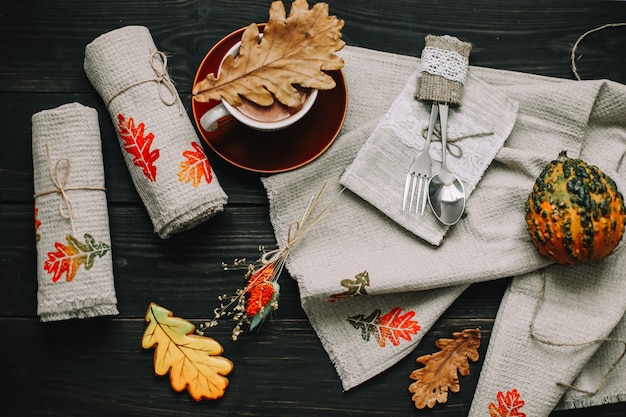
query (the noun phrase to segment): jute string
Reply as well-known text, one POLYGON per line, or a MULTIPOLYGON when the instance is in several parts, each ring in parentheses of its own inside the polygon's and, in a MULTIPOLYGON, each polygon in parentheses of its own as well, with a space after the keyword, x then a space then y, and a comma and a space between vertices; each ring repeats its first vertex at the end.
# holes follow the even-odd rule
MULTIPOLYGON (((462 157, 463 152, 460 146, 456 142, 460 141, 464 139, 483 137, 489 136, 494 134, 494 132, 479 132, 475 133, 458 136, 452 137, 447 137, 447 151, 452 155, 458 158, 462 157)), ((433 141, 441 141, 441 133, 439 128, 435 127, 433 130, 433 141)), ((428 127, 424 127, 422 130, 422 138, 427 139, 428 127)))
POLYGON ((287 242, 283 247, 267 252, 261 258, 262 264, 275 263, 281 258, 285 259, 290 251, 304 236, 310 232, 313 228, 324 216, 337 197, 343 192, 343 188, 338 194, 334 196, 328 204, 312 219, 310 219, 312 214, 331 184, 326 181, 318 195, 312 198, 301 220, 290 223, 288 230, 287 242))
POLYGON ((571 53, 571 67, 574 74, 577 80, 582 80, 577 70, 576 63, 576 51, 579 45, 583 40, 586 37, 591 34, 608 28, 612 28, 617 27, 626 26, 626 22, 621 22, 619 23, 613 23, 607 24, 591 29, 584 33, 578 38, 573 47, 571 53))
POLYGON ((540 336, 535 333, 535 321, 544 299, 545 295, 546 280, 543 268, 541 271, 541 287, 539 293, 539 299, 536 304, 533 312, 530 327, 530 335, 532 339, 549 346, 562 347, 581 347, 599 343, 608 342, 618 343, 624 346, 622 352, 607 371, 599 384, 594 390, 585 390, 566 383, 558 382, 558 385, 570 389, 592 396, 598 393, 601 388, 607 383, 609 376, 617 367, 626 354, 626 340, 614 338, 599 338, 587 341, 576 343, 556 342, 540 336))
POLYGON ((167 58, 166 54, 160 51, 151 51, 150 60, 150 64, 156 75, 156 77, 137 82, 124 88, 115 94, 107 101, 106 106, 108 108, 113 100, 120 95, 134 87, 145 83, 152 82, 157 83, 158 87, 159 96, 164 105, 171 106, 178 103, 179 115, 183 115, 183 107, 174 84, 167 71, 167 58), (171 96, 171 98, 166 97, 163 90, 165 88, 171 96))
POLYGON ((54 193, 60 194, 59 203, 59 214, 65 219, 69 220, 73 236, 76 236, 76 232, 73 217, 73 203, 67 192, 73 190, 90 190, 105 191, 106 188, 85 186, 77 187, 66 187, 66 183, 69 177, 71 165, 71 160, 68 158, 61 158, 56 161, 53 170, 48 144, 45 144, 48 171, 55 188, 34 194, 34 198, 54 193))

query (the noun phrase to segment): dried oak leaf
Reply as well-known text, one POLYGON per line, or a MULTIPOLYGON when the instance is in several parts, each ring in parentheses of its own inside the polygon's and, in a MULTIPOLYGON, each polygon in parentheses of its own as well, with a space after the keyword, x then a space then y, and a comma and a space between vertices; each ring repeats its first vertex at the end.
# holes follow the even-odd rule
POLYGON ((344 21, 328 14, 329 8, 327 3, 317 3, 309 10, 307 0, 297 0, 293 2, 288 18, 282 1, 272 1, 269 12, 269 19, 264 29, 262 38, 259 42, 259 27, 255 24, 250 24, 244 31, 238 56, 227 56, 223 62, 218 76, 211 74, 195 85, 192 92, 196 101, 203 102, 223 99, 233 106, 242 104, 241 96, 262 106, 272 105, 275 98, 288 107, 297 107, 301 105, 301 95, 294 86, 327 90, 335 87, 335 80, 323 71, 341 69, 345 63, 335 52, 341 50, 346 43, 340 39, 344 21))
POLYGON ((480 345, 480 329, 467 329, 453 333, 454 339, 440 338, 434 344, 441 350, 435 353, 418 357, 416 361, 426 366, 410 373, 410 378, 416 381, 409 385, 409 391, 413 393, 412 397, 416 408, 421 409, 427 406, 432 409, 436 403, 446 403, 448 396, 448 391, 458 392, 460 388, 458 373, 466 377, 470 372, 468 359, 477 362, 479 354, 477 349, 480 345))
POLYGON ((219 343, 211 338, 191 334, 195 330, 194 325, 183 319, 173 316, 172 312, 152 302, 148 307, 144 320, 148 323, 142 339, 142 348, 147 349, 156 346, 154 354, 154 363, 155 373, 160 376, 170 373, 170 382, 173 389, 179 392, 186 388, 191 396, 197 401, 208 399, 216 399, 222 397, 228 385, 228 379, 224 376, 229 374, 233 368, 233 362, 221 356, 223 349, 219 343))

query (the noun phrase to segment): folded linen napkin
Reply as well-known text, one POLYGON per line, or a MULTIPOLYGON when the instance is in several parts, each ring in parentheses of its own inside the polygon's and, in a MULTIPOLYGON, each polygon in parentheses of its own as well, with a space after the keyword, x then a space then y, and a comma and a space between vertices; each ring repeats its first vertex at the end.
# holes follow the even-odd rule
POLYGON ((89 79, 106 104, 116 129, 124 157, 133 181, 153 223, 156 232, 162 239, 193 227, 223 210, 227 198, 205 154, 192 124, 183 107, 177 92, 167 72, 167 56, 157 49, 148 29, 141 26, 127 26, 101 35, 85 47, 84 69, 89 79))
POLYGON ((99 124, 96 110, 76 103, 71 103, 52 109, 40 111, 32 116, 32 142, 35 201, 35 223, 37 242, 38 315, 43 322, 118 314, 113 275, 110 236, 99 124))
MULTIPOLYGON (((525 274, 547 266, 549 262, 538 255, 527 235, 524 219, 524 202, 542 168, 563 149, 570 149, 570 156, 578 156, 582 147, 591 151, 585 155, 589 162, 602 165, 609 153, 618 156, 626 152, 626 142, 621 125, 626 119, 607 111, 611 104, 623 100, 624 86, 605 81, 577 82, 471 66, 470 73, 520 104, 516 125, 476 188, 467 208, 468 216, 451 229, 442 245, 436 248, 419 239, 353 193, 346 191, 333 204, 328 214, 290 253, 286 264, 290 274, 298 281, 303 306, 337 369, 346 390, 374 375, 365 372, 371 363, 360 363, 349 355, 339 356, 333 354, 360 348, 359 338, 348 332, 321 333, 350 317, 335 317, 339 302, 322 302, 338 292, 341 280, 353 277, 365 270, 371 279, 366 293, 373 298, 386 293, 390 299, 396 294, 447 286, 439 297, 453 297, 458 288, 469 283, 525 274)), ((354 159, 419 64, 419 59, 346 46, 342 52, 345 62, 344 75, 350 88, 349 108, 342 133, 328 151, 315 161, 295 171, 275 175, 263 179, 270 200, 270 215, 278 243, 285 244, 289 224, 303 212, 323 180, 338 180, 354 159)), ((399 359, 398 352, 385 352, 387 365, 399 359)), ((614 179, 625 189, 623 176, 614 179)), ((576 402, 566 404, 571 407, 585 404, 576 402)), ((342 188, 337 183, 333 190, 337 192, 342 188)), ((625 392, 622 386, 613 391, 625 392)), ((352 298, 340 302, 351 302, 352 298)))
MULTIPOLYGON (((375 130, 341 178, 341 183, 405 228, 433 245, 440 245, 449 227, 440 223, 428 207, 423 216, 402 210, 403 193, 407 173, 415 155, 424 148, 430 116, 430 103, 415 100, 414 94, 422 72, 420 68, 413 73, 399 95, 375 130)), ((509 135, 515 122, 518 103, 482 81, 472 73, 468 76, 463 93, 463 105, 450 108, 448 127, 449 140, 454 142, 453 148, 448 150, 447 167, 463 181, 468 199, 494 157, 509 135)), ((433 161, 433 173, 440 171, 442 156, 441 142, 434 142, 428 150, 433 161)))

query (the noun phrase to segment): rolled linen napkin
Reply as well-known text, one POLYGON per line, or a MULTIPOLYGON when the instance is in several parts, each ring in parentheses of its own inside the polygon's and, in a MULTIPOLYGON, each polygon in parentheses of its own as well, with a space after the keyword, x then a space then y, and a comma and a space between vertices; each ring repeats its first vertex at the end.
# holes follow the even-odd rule
POLYGON ((103 34, 88 45, 85 50, 84 69, 89 79, 104 100, 116 129, 124 157, 133 181, 153 223, 156 232, 162 239, 198 225, 222 210, 227 201, 227 197, 220 185, 167 71, 167 56, 157 49, 148 28, 138 26, 128 26, 103 34))
MULTIPOLYGON (((538 255, 527 234, 524 219, 524 203, 536 178, 546 163, 564 149, 570 150, 570 156, 581 155, 589 162, 607 166, 601 161, 615 161, 626 152, 625 121, 620 103, 626 103, 626 87, 606 81, 577 82, 471 66, 470 73, 520 104, 517 122, 510 136, 496 156, 468 203, 469 215, 451 230, 441 246, 435 247, 419 239, 353 193, 346 191, 334 202, 328 213, 290 253, 286 266, 298 283, 304 309, 330 355, 342 381, 350 387, 374 375, 349 374, 351 370, 367 367, 350 356, 337 357, 334 353, 359 348, 358 335, 325 331, 348 319, 348 312, 341 318, 338 312, 339 302, 330 303, 331 296, 341 291, 341 280, 350 279, 363 270, 370 276, 367 298, 385 294, 387 306, 391 305, 394 294, 451 286, 436 294, 443 300, 452 298, 464 284, 525 274, 547 266, 550 262, 538 255)), ((297 170, 263 178, 270 202, 270 216, 279 245, 285 244, 289 224, 304 211, 324 180, 338 180, 371 135, 384 113, 394 102, 419 64, 419 59, 347 46, 340 52, 345 61, 344 76, 351 87, 348 111, 341 136, 320 158, 297 170)), ((598 403, 616 401, 626 393, 626 386, 605 386, 611 396, 594 398, 598 403)), ((383 351, 377 360, 389 365, 409 351, 383 351)), ((609 173, 625 190, 624 177, 616 172, 614 162, 609 162, 609 173)), ((585 406, 585 402, 572 402, 567 407, 585 406)), ((342 187, 337 183, 333 191, 338 192, 342 187)))
POLYGON ((599 262, 574 268, 554 265, 544 271, 538 271, 515 278, 506 292, 497 316, 469 416, 508 415, 548 416, 570 386, 568 405, 577 404, 570 398, 575 397, 580 403, 586 398, 589 406, 597 390, 610 375, 612 366, 621 362, 620 357, 626 346, 626 339, 610 339, 611 333, 626 311, 626 282, 623 278, 623 272, 626 267, 626 251, 623 245, 616 253, 599 262), (594 371, 593 386, 587 381, 573 382, 602 343, 614 346, 617 354, 606 356, 594 371))
POLYGON ((52 109, 39 112, 32 116, 32 144, 34 175, 35 207, 35 222, 37 241, 38 314, 42 322, 118 314, 114 283, 109 226, 99 124, 96 110, 76 103, 71 103, 52 109))

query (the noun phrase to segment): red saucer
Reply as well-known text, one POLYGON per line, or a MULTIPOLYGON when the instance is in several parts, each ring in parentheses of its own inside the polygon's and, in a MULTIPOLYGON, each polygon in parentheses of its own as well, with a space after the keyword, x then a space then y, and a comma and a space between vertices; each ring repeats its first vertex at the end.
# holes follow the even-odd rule
MULTIPOLYGON (((332 143, 337 136, 345 119, 347 108, 347 89, 342 71, 328 71, 337 84, 333 90, 320 90, 315 103, 309 113, 293 125, 283 130, 271 132, 263 132, 255 130, 235 121, 227 123, 214 132, 207 132, 200 126, 199 119, 209 109, 217 105, 217 101, 203 103, 192 100, 193 118, 205 142, 220 156, 231 164, 250 171, 262 173, 276 173, 295 169, 312 161, 322 154, 332 143)), ((222 39, 209 51, 201 63, 194 79, 194 86, 209 74, 217 72, 222 58, 234 44, 239 41, 245 28, 241 28, 222 39)), ((259 25, 260 30, 265 25, 259 25)))

